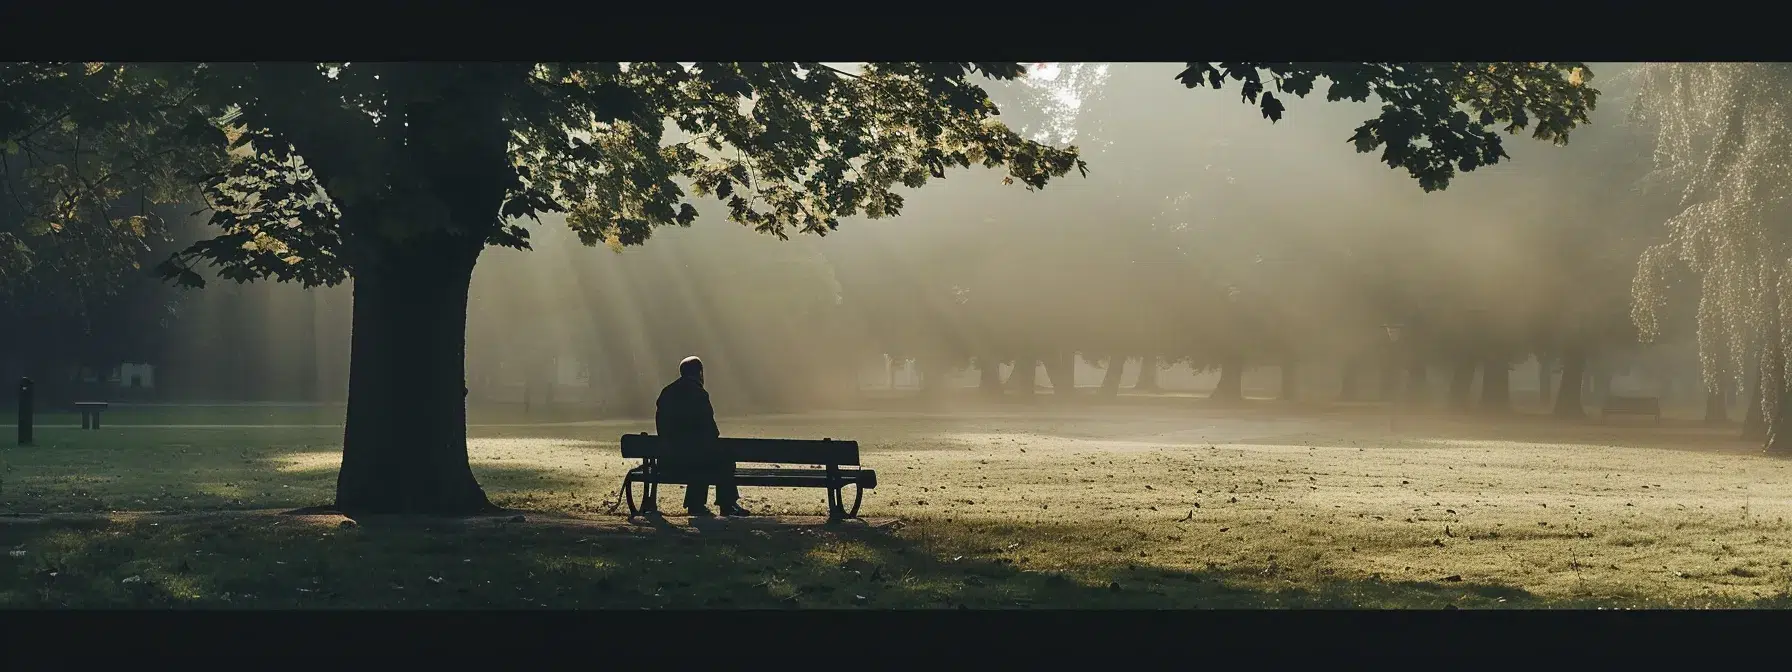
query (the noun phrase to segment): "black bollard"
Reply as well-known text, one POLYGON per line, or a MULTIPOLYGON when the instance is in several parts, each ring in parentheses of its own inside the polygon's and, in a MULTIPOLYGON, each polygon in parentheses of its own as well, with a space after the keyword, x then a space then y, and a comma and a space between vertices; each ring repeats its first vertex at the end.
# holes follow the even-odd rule
POLYGON ((23 446, 32 445, 33 439, 34 383, 28 378, 21 378, 19 382, 18 398, 17 439, 18 445, 23 446))

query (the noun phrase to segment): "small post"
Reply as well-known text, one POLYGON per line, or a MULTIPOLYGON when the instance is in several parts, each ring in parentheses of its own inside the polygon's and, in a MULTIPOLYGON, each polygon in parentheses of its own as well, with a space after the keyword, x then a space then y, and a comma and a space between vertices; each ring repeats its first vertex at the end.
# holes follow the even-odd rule
POLYGON ((33 444, 34 382, 27 377, 22 377, 19 382, 18 396, 17 443, 21 446, 27 446, 33 444))
MULTIPOLYGON (((1398 356, 1401 339, 1405 325, 1398 323, 1391 323, 1382 325, 1391 347, 1390 356, 1398 356)), ((1388 425, 1390 433, 1398 431, 1397 422, 1400 411, 1400 402, 1401 394, 1399 389, 1394 387, 1393 396, 1390 400, 1388 425)))

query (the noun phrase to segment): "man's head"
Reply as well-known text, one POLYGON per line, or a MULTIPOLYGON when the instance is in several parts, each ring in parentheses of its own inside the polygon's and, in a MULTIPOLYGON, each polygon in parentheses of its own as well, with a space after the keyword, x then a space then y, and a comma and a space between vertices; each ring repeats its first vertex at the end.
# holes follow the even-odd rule
POLYGON ((680 362, 679 369, 680 376, 694 379, 701 383, 704 379, 704 368, 701 359, 695 356, 691 356, 684 359, 680 362))

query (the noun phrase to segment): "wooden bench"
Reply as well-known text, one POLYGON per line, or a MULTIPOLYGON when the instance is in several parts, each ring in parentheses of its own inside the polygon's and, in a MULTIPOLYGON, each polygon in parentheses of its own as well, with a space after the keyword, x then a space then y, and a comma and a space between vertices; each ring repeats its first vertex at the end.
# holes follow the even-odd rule
POLYGON ((100 429, 100 416, 109 406, 109 402, 76 402, 74 405, 81 414, 82 422, 81 429, 100 429))
POLYGON ((858 444, 854 441, 747 438, 719 438, 712 444, 720 460, 737 462, 734 471, 717 471, 663 464, 662 458, 672 456, 675 449, 666 445, 658 436, 641 433, 621 436, 620 443, 622 457, 629 459, 642 459, 642 464, 630 470, 625 478, 623 489, 630 517, 657 511, 658 486, 662 484, 732 483, 736 486, 818 488, 827 489, 829 522, 857 517, 864 490, 877 487, 875 470, 860 467, 858 444), (844 489, 850 485, 856 491, 849 509, 844 502, 844 489), (642 498, 638 507, 632 490, 635 483, 642 484, 642 498), (742 467, 739 463, 771 464, 773 467, 742 467))
POLYGON ((1658 425, 1661 418, 1661 409, 1659 397, 1634 397, 1611 395, 1603 403, 1601 413, 1602 423, 1607 415, 1627 415, 1652 416, 1658 425))

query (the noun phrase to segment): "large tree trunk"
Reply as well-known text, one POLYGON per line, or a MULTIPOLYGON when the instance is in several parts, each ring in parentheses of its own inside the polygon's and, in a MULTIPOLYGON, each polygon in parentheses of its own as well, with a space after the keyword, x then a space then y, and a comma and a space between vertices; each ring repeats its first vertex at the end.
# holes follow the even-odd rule
POLYGON ((990 396, 1000 396, 1002 392, 1002 380, 999 358, 992 355, 985 355, 977 358, 977 365, 979 372, 979 391, 990 396))
POLYGON ((1603 407, 1610 394, 1613 377, 1610 363, 1606 361, 1595 361, 1590 364, 1592 376, 1592 395, 1594 402, 1603 407))
POLYGON ((1061 352, 1049 355, 1045 362, 1045 366, 1050 383, 1053 389, 1054 400, 1072 400, 1075 396, 1075 352, 1061 352))
POLYGON ((1242 384, 1242 379, 1244 371, 1244 362, 1242 356, 1234 354, 1228 354, 1221 359, 1221 374, 1218 382, 1210 395, 1209 399, 1224 401, 1243 401, 1242 384))
POLYGON ((1341 373, 1339 400, 1347 402, 1359 400, 1361 384, 1361 367, 1360 358, 1353 356, 1347 356, 1342 364, 1341 373))
POLYGON ((1705 412, 1704 423, 1709 426, 1723 426, 1729 424, 1726 389, 1726 377, 1721 368, 1713 382, 1705 386, 1705 412))
POLYGON ((1449 392, 1449 406, 1452 410, 1465 411, 1471 409, 1473 397, 1473 383, 1476 371, 1476 362, 1470 357, 1458 357, 1453 364, 1449 392))
POLYGON ((1299 361, 1293 356, 1288 356, 1282 361, 1280 369, 1280 381, 1279 398, 1283 401, 1298 401, 1300 396, 1299 381, 1299 361))
POLYGON ((1581 346, 1575 345, 1565 349, 1562 355, 1563 371, 1555 401, 1553 413, 1556 417, 1581 419, 1586 418, 1582 395, 1584 378, 1587 366, 1587 357, 1581 346))
POLYGON ((1008 382, 1010 389, 1017 392, 1025 398, 1033 398, 1036 393, 1038 368, 1039 364, 1038 360, 1027 357, 1017 358, 1009 376, 1008 382))
POLYGON ((1484 361, 1482 372, 1482 394, 1479 406, 1480 410, 1491 413, 1505 413, 1511 411, 1510 394, 1510 374, 1509 361, 1499 358, 1484 361))
MULTIPOLYGON (((349 397, 335 507, 350 514, 472 514, 495 510, 469 468, 466 430, 466 335, 470 284, 477 259, 497 227, 499 209, 516 175, 504 113, 506 87, 526 76, 526 67, 513 64, 469 64, 446 66, 418 66, 417 83, 439 87, 434 96, 420 97, 403 105, 408 139, 399 158, 407 183, 374 201, 342 201, 346 256, 354 276, 349 397), (384 217, 420 217, 423 212, 441 212, 446 226, 391 242, 383 231, 384 217)), ((342 168, 340 155, 321 154, 319 181, 329 181, 328 168, 342 168)))
POLYGON ((1133 388, 1135 391, 1148 392, 1162 391, 1158 381, 1160 371, 1158 355, 1153 354, 1142 355, 1138 378, 1133 388))
POLYGON ((361 514, 423 513, 438 514, 472 514, 494 509, 470 471, 466 441, 465 334, 469 285, 481 244, 444 237, 430 244, 415 239, 381 257, 378 263, 359 267, 354 283, 353 325, 348 404, 335 506, 340 511, 361 514))
POLYGON ((1110 356, 1099 390, 1100 396, 1111 399, 1117 397, 1128 359, 1123 355, 1110 356))

